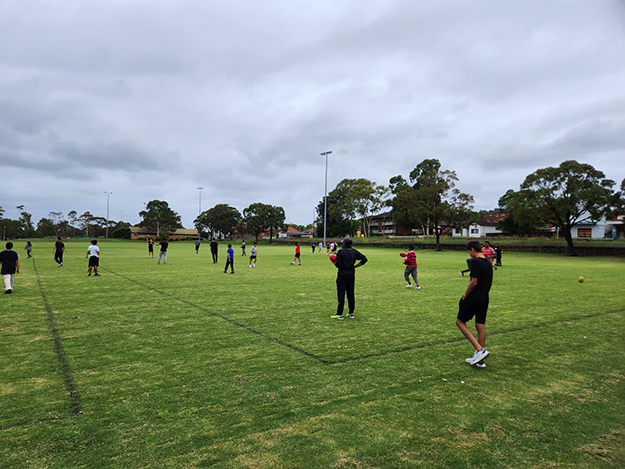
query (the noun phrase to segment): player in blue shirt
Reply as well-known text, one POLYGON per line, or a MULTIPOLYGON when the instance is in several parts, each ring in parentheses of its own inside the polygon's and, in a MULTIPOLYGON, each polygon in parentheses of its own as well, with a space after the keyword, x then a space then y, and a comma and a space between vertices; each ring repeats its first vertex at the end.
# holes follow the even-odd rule
POLYGON ((228 244, 227 255, 227 262, 223 274, 227 273, 228 266, 232 267, 231 268, 231 274, 234 274, 234 251, 231 244, 228 244))

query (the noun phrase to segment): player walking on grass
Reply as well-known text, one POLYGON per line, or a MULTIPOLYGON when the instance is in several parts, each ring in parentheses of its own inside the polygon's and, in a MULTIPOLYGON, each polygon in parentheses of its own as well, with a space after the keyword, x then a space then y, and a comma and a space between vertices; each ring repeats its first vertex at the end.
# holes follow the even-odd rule
POLYGON ((6 246, 6 250, 0 252, 0 262, 1 266, 0 273, 4 278, 5 286, 5 294, 11 294, 13 289, 15 274, 20 272, 18 256, 17 252, 13 251, 13 243, 7 241, 6 246))
POLYGON ((159 256, 157 264, 160 264, 161 258, 163 258, 163 264, 166 264, 167 256, 168 243, 165 239, 159 243, 160 249, 159 256))
POLYGON ((405 258, 404 263, 406 266, 404 273, 404 277, 408 284, 405 288, 412 288, 413 286, 410 280, 410 275, 414 279, 415 285, 417 290, 420 290, 420 286, 417 275, 417 262, 416 255, 414 251, 414 245, 409 245, 409 252, 405 258))
POLYGON ((295 262, 298 261, 300 266, 302 265, 300 256, 301 256, 300 244, 297 241, 296 246, 294 261, 290 264, 295 266, 295 262))
POLYGON ((223 273, 226 274, 229 266, 231 267, 231 274, 234 274, 234 251, 231 244, 228 244, 227 255, 227 261, 223 273))
POLYGON ((246 244, 244 240, 243 240, 241 244, 242 254, 242 256, 245 256, 246 254, 246 244))
POLYGON ((61 241, 61 237, 57 237, 57 241, 55 243, 53 250, 55 262, 57 262, 59 268, 64 266, 63 265, 63 255, 65 248, 65 244, 61 241))
POLYGON ((27 254, 27 258, 32 258, 32 254, 31 256, 32 250, 32 243, 29 241, 28 240, 24 249, 26 250, 27 254))
POLYGON ((347 236, 343 241, 343 249, 340 249, 336 255, 335 265, 338 270, 336 283, 337 285, 337 292, 338 302, 336 315, 331 316, 332 319, 344 320, 343 315, 345 299, 345 295, 347 295, 348 303, 348 317, 354 319, 355 299, 354 291, 355 283, 355 269, 367 263, 367 258, 360 252, 352 248, 352 240, 347 236))
POLYGON ((88 272, 88 276, 91 276, 92 268, 94 269, 95 276, 101 276, 98 274, 99 260, 100 250, 97 244, 97 240, 91 240, 91 246, 89 246, 86 257, 89 261, 88 272))
POLYGON ((196 256, 199 252, 199 250, 201 243, 201 242, 199 238, 195 241, 195 248, 196 256))
POLYGON ((482 368, 486 366, 483 361, 490 353, 485 349, 486 333, 485 324, 489 301, 489 292, 492 286, 493 272, 493 265, 484 255, 478 241, 470 241, 467 245, 467 249, 472 260, 471 267, 471 279, 459 303, 459 310, 456 321, 457 326, 471 343, 475 349, 474 357, 465 359, 469 363, 482 368), (476 340, 467 326, 467 322, 474 318, 478 336, 476 340))
POLYGON ((154 243, 152 239, 151 239, 148 234, 148 258, 154 258, 154 243))
POLYGON ((252 247, 250 253, 249 267, 251 268, 255 268, 255 266, 257 258, 257 243, 255 242, 252 247))

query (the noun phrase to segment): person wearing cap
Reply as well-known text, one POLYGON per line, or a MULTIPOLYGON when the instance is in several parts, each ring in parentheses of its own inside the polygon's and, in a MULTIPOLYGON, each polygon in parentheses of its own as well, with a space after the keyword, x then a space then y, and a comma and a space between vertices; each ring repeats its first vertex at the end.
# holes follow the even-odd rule
POLYGON ((355 299, 354 293, 355 279, 355 269, 367 263, 367 258, 360 252, 352 248, 352 241, 348 236, 342 240, 343 248, 337 252, 335 265, 338 270, 336 283, 337 285, 337 294, 338 300, 337 313, 331 316, 332 319, 344 320, 343 314, 345 299, 347 293, 348 305, 348 317, 354 319, 355 299))

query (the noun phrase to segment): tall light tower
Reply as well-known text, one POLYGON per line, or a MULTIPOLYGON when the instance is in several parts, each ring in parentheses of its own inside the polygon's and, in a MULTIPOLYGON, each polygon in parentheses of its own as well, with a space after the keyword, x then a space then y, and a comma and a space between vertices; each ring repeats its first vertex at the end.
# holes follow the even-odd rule
POLYGON ((326 244, 326 235, 327 229, 326 231, 327 219, 327 183, 328 161, 328 156, 333 152, 331 151, 321 152, 321 156, 325 156, 326 160, 325 169, 325 185, 324 208, 324 238, 323 243, 325 247, 326 244))
POLYGON ((108 240, 109 224, 109 196, 113 193, 111 192, 104 191, 105 194, 107 194, 107 204, 106 229, 106 237, 108 240))
POLYGON ((199 191, 199 208, 198 215, 201 215, 201 192, 203 188, 204 187, 197 187, 197 188, 199 191))

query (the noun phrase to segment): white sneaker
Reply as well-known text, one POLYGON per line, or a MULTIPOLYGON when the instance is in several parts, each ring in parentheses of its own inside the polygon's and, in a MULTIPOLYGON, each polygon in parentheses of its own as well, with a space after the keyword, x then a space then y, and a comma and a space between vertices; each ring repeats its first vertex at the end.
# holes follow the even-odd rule
POLYGON ((405 288, 410 288, 414 287, 410 284, 408 284, 408 286, 407 284, 405 288))
MULTIPOLYGON (((482 361, 474 365, 478 367, 479 368, 485 368, 486 366, 484 362, 482 361)), ((466 362, 470 364, 472 364, 473 358, 466 358, 466 362)))
POLYGON ((476 351, 471 364, 474 365, 484 360, 489 354, 489 352, 484 348, 480 351, 476 351))
POLYGON ((419 290, 422 288, 419 286, 417 286, 416 289, 419 290))
POLYGON ((252 268, 252 265, 249 265, 249 268, 252 268))

